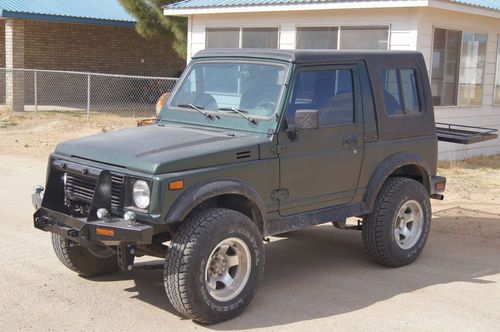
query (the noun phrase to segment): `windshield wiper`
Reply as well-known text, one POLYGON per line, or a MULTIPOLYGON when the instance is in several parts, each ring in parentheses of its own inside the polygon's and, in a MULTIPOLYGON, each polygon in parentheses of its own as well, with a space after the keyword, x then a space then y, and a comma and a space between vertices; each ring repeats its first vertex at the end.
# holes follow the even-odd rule
POLYGON ((219 108, 220 111, 231 111, 238 114, 249 121, 250 122, 255 125, 257 124, 257 121, 251 117, 250 117, 244 113, 249 113, 246 111, 241 109, 230 107, 225 107, 223 108, 219 108))
POLYGON ((208 112, 205 111, 204 112, 203 107, 195 105, 188 103, 190 104, 178 104, 177 107, 188 108, 193 109, 197 111, 205 116, 211 120, 217 119, 221 119, 220 118, 218 115, 214 116, 208 112))

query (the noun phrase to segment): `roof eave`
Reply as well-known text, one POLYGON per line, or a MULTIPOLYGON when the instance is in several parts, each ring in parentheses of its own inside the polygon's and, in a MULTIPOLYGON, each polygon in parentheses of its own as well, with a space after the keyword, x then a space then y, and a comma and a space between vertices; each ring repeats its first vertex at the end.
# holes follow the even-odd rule
POLYGON ((0 17, 6 19, 10 18, 13 19, 39 20, 46 21, 58 22, 75 23, 95 25, 120 26, 118 27, 131 27, 135 25, 134 21, 113 20, 107 19, 89 18, 83 17, 79 17, 56 15, 41 14, 33 13, 17 12, 4 10, 0 10, 0 17))
POLYGON ((233 6, 206 7, 188 8, 181 8, 177 9, 171 5, 167 5, 163 7, 164 15, 173 16, 183 16, 213 14, 246 13, 292 11, 324 10, 327 9, 357 9, 380 8, 391 8, 428 7, 448 10, 489 17, 500 18, 500 11, 493 8, 475 6, 458 3, 450 3, 449 1, 437 0, 416 0, 406 1, 398 0, 390 1, 385 1, 371 2, 367 1, 351 2, 340 2, 320 4, 316 3, 312 4, 276 5, 233 6))
POLYGON ((477 6, 460 3, 452 3, 448 1, 438 0, 429 0, 429 7, 448 10, 458 12, 483 16, 495 18, 500 19, 500 10, 494 9, 495 8, 483 7, 477 6))
POLYGON ((208 7, 186 8, 181 8, 177 9, 171 5, 167 5, 163 7, 164 15, 171 16, 184 16, 210 14, 240 13, 261 12, 296 11, 322 10, 333 9, 357 9, 380 8, 422 7, 427 6, 429 1, 430 0, 413 0, 409 1, 403 0, 389 0, 387 1, 381 1, 373 2, 369 1, 347 2, 322 3, 282 5, 264 5, 242 6, 230 6, 208 7))

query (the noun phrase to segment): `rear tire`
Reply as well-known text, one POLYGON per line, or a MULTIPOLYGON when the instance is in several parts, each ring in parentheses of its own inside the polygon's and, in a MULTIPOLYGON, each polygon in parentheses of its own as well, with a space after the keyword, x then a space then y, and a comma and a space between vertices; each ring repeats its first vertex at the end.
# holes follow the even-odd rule
POLYGON ((418 182, 409 178, 395 177, 387 180, 376 199, 373 212, 365 218, 362 228, 362 236, 364 245, 370 255, 376 262, 389 267, 398 267, 412 263, 422 252, 429 234, 431 221, 431 208, 428 191, 418 182))
POLYGON ((88 249, 61 237, 60 235, 52 233, 52 245, 58 259, 69 269, 85 277, 96 277, 112 273, 118 270, 117 256, 111 249, 105 248, 99 249, 99 252, 93 252, 88 249))
POLYGON ((255 294, 263 275, 264 255, 260 232, 253 221, 246 216, 236 211, 219 208, 214 208, 201 211, 187 220, 180 227, 167 253, 164 274, 164 284, 167 295, 171 303, 179 313, 195 321, 205 324, 213 324, 230 319, 238 315, 248 306, 255 294))

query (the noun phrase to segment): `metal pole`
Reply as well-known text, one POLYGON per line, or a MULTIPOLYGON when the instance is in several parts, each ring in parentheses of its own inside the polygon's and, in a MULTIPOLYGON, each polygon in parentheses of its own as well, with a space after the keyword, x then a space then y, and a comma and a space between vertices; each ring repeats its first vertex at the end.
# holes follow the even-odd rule
POLYGON ((90 105, 91 91, 90 93, 91 85, 91 78, 90 74, 87 74, 87 90, 88 88, 87 95, 87 120, 91 119, 90 118, 90 105))
POLYGON ((35 115, 37 115, 38 109, 37 89, 37 72, 35 68, 34 73, 34 95, 35 111, 35 115))

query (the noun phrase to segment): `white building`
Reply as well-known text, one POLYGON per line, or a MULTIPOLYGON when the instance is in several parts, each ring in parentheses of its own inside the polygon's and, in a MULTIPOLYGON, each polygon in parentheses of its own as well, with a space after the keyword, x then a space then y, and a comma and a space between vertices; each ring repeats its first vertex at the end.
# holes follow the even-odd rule
MULTIPOLYGON (((298 48, 414 50, 422 52, 425 58, 430 76, 437 122, 443 122, 500 129, 500 0, 323 0, 186 0, 164 7, 165 15, 188 16, 188 58, 204 48, 229 47, 248 47, 289 49, 298 48)), ((500 154, 500 139, 466 146, 454 144, 440 143, 440 158, 445 159, 463 158, 478 154, 500 154)))

